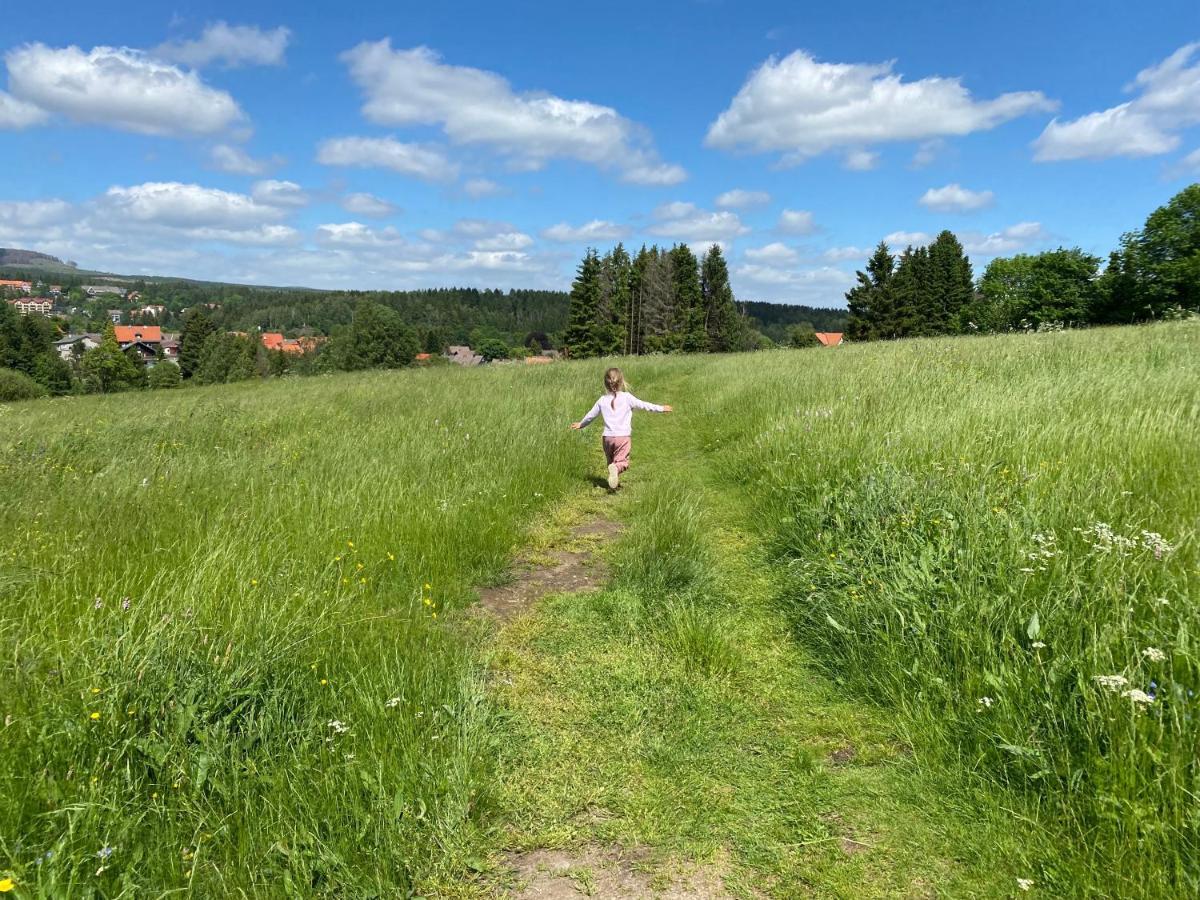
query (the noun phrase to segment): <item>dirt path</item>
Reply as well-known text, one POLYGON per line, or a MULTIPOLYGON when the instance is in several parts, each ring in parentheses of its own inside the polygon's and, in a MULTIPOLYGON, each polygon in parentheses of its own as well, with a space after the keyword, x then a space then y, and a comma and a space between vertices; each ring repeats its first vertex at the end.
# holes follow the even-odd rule
POLYGON ((977 807, 923 769, 887 715, 850 701, 814 669, 789 632, 778 600, 782 578, 753 532, 753 512, 736 488, 715 482, 679 423, 639 445, 638 464, 615 499, 599 491, 581 498, 570 522, 522 556, 513 582, 482 592, 481 609, 497 620, 490 655, 491 699, 500 712, 500 820, 492 822, 494 851, 488 872, 468 895, 533 900, 642 898, 879 897, 1008 897, 1016 884, 1011 866, 1021 843, 1004 811, 977 807))

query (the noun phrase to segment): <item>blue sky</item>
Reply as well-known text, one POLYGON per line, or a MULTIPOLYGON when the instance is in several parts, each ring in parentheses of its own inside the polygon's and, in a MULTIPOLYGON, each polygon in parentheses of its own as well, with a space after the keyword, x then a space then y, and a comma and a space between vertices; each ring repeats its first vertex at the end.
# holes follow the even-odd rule
POLYGON ((279 3, 190 3, 183 12, 153 2, 12 4, 0 42, 0 244, 41 250, 111 271, 336 288, 405 288, 448 285, 566 287, 584 247, 686 241, 699 250, 720 241, 728 256, 738 297, 840 306, 854 271, 877 240, 920 243, 944 227, 959 233, 978 270, 993 256, 1074 244, 1102 256, 1168 197, 1200 175, 1200 6, 1187 2, 1083 4, 819 4, 709 0, 591 5, 555 3, 279 3))

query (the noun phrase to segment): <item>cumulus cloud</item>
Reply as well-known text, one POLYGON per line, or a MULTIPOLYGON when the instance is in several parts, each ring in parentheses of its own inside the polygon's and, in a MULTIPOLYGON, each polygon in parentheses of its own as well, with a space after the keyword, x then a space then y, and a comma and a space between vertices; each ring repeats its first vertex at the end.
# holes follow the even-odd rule
POLYGON ((468 196, 475 199, 496 195, 503 192, 502 186, 491 180, 484 178, 474 178, 466 181, 463 185, 463 192, 468 196))
POLYGON ((342 199, 341 204, 346 211, 358 215, 380 218, 392 215, 399 211, 395 205, 370 193, 358 192, 348 194, 342 199))
POLYGON ((611 221, 596 219, 579 226, 572 226, 564 222, 558 223, 543 230, 540 235, 547 240, 564 243, 594 243, 623 239, 629 230, 611 221))
POLYGON ((271 206, 284 207, 302 207, 307 205, 310 199, 307 193, 296 182, 276 180, 264 180, 254 183, 251 192, 251 196, 254 201, 271 206))
POLYGON ((805 235, 814 233, 817 229, 813 215, 810 211, 785 209, 781 213, 777 225, 779 231, 790 234, 805 235))
POLYGON ((944 213, 977 211, 991 206, 994 202, 994 194, 991 190, 973 191, 962 187, 955 182, 940 188, 929 188, 917 202, 931 210, 944 213))
POLYGON ((915 231, 894 231, 883 238, 884 243, 894 250, 900 250, 908 246, 918 247, 930 244, 934 240, 933 236, 925 232, 915 231))
POLYGON ((778 302, 787 302, 822 307, 844 307, 844 294, 854 282, 853 276, 837 268, 826 266, 805 268, 759 263, 745 263, 734 268, 731 275, 737 284, 739 296, 778 302))
POLYGON ((720 194, 715 201, 715 205, 722 209, 737 209, 754 207, 768 204, 771 199, 770 194, 764 191, 757 191, 738 189, 733 189, 720 194))
POLYGON ((832 262, 843 262, 849 260, 860 259, 864 259, 868 256, 870 251, 856 246, 843 246, 826 249, 821 256, 826 260, 832 262))
POLYGON ((653 212, 657 222, 647 230, 652 235, 672 238, 692 243, 723 243, 747 233, 751 230, 744 225, 736 213, 729 211, 712 212, 698 208, 693 204, 678 201, 661 205, 653 212))
POLYGON ((511 251, 524 249, 533 244, 533 238, 525 233, 514 231, 506 231, 477 240, 474 245, 476 250, 491 251, 511 251))
POLYGON ((1200 60, 1195 59, 1200 47, 1200 42, 1185 45, 1163 61, 1140 72, 1125 90, 1137 96, 1127 102, 1071 120, 1054 119, 1034 142, 1035 161, 1051 161, 1082 159, 1101 159, 1119 156, 1138 157, 1168 153, 1180 145, 1179 131, 1200 123, 1200 60))
POLYGON ((318 242, 325 244, 360 247, 396 244, 403 241, 402 235, 394 228, 389 226, 382 229, 373 229, 364 224, 354 221, 345 223, 328 223, 317 226, 315 235, 318 242))
POLYGON ((1013 253, 1029 248, 1039 242, 1047 240, 1049 236, 1039 222, 1022 222, 992 233, 966 232, 960 236, 966 253, 978 256, 994 256, 1013 253))
POLYGON ((218 144, 211 148, 209 156, 210 164, 216 169, 232 174, 256 176, 264 175, 284 165, 285 161, 281 156, 276 155, 263 159, 254 158, 242 148, 227 144, 218 144))
POLYGON ((191 184, 175 182, 148 182, 130 187, 113 186, 103 195, 102 202, 109 212, 121 216, 125 222, 151 224, 176 228, 206 227, 228 229, 247 228, 279 220, 285 215, 281 209, 262 203, 247 195, 191 184))
POLYGON ((44 111, 35 105, 18 99, 0 90, 0 129, 12 129, 17 130, 43 123, 49 116, 44 111))
POLYGON ((440 182, 450 181, 457 177, 459 169, 457 165, 446 158, 439 148, 418 144, 401 142, 393 138, 343 137, 324 140, 318 148, 317 161, 326 165, 349 166, 368 168, 385 168, 427 181, 440 182))
POLYGON ((1200 148, 1197 148, 1183 157, 1174 165, 1170 169, 1168 173, 1170 177, 1187 177, 1195 175, 1200 175, 1200 148))
POLYGON ((389 126, 438 125, 453 143, 489 146, 508 158, 517 169, 537 170, 553 159, 570 159, 618 171, 624 180, 639 184, 662 185, 677 183, 687 176, 681 167, 661 161, 646 129, 607 106, 540 93, 517 93, 501 75, 480 69, 445 64, 437 53, 425 46, 397 51, 388 40, 364 42, 341 55, 365 96, 363 113, 370 121, 389 126))
POLYGON ((941 139, 932 139, 921 143, 914 153, 910 166, 915 169, 924 168, 933 163, 945 147, 945 141, 941 139))
POLYGON ((161 59, 194 67, 202 67, 218 61, 229 69, 245 65, 262 65, 276 66, 284 64, 284 56, 290 37, 290 30, 282 26, 267 31, 256 26, 230 25, 222 20, 207 26, 198 39, 163 43, 152 52, 161 59))
POLYGON ((165 136, 217 134, 244 119, 244 115, 229 93, 207 86, 194 71, 184 71, 141 52, 125 48, 95 47, 88 53, 75 46, 57 49, 35 42, 8 52, 5 57, 9 73, 9 90, 25 107, 32 106, 48 114, 59 114, 77 123, 99 125, 144 134, 165 136))
POLYGON ((780 59, 773 56, 751 74, 728 108, 710 125, 705 143, 717 149, 780 153, 784 163, 798 163, 816 155, 840 148, 856 151, 885 142, 926 140, 987 130, 1026 113, 1053 110, 1054 104, 1038 91, 1007 93, 990 100, 976 100, 957 78, 931 77, 909 82, 893 71, 894 63, 866 64, 822 63, 802 50, 780 59))
POLYGON ((773 242, 762 247, 746 249, 744 253, 745 258, 752 261, 775 265, 795 263, 798 259, 798 254, 796 250, 780 242, 773 242))

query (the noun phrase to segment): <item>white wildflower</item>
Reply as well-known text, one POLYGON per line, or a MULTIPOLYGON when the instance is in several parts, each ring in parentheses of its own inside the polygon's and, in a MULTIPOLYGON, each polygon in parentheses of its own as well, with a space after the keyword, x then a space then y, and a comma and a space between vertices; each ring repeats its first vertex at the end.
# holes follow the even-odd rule
POLYGON ((988 696, 983 696, 977 700, 977 705, 979 705, 981 709, 988 709, 994 704, 994 699, 988 696))
POLYGON ((1100 675, 1093 676, 1093 680, 1101 687, 1110 691, 1116 691, 1128 684, 1127 677, 1120 675, 1100 675))
POLYGON ((385 702, 385 707, 390 708, 395 708, 401 705, 403 701, 401 697, 397 696, 392 698, 391 698, 385 702))
POLYGON ((1166 555, 1174 551, 1175 547, 1171 544, 1160 534, 1144 530, 1141 532, 1142 542, 1142 546, 1146 549, 1152 550, 1156 559, 1161 559, 1166 555))
POLYGON ((1033 573, 1035 570, 1032 568, 1024 567, 1019 569, 1019 571, 1023 573, 1033 573))
POLYGON ((1166 658, 1166 654, 1160 649, 1152 647, 1148 647, 1142 650, 1141 656, 1152 662, 1163 662, 1166 658))
POLYGON ((341 734, 348 733, 350 730, 349 726, 340 721, 335 719, 328 722, 328 727, 336 734, 341 734))
POLYGON ((1034 649, 1042 649, 1047 646, 1044 642, 1040 641, 1035 641, 1030 645, 1034 649))
POLYGON ((1122 692, 1121 696, 1130 699, 1136 705, 1140 705, 1144 706, 1152 704, 1155 700, 1150 695, 1138 689, 1132 689, 1122 692))
POLYGON ((1033 879, 1023 878, 1018 878, 1016 879, 1018 887, 1021 891, 1030 891, 1034 884, 1033 879))
POLYGON ((1170 601, 1165 597, 1159 597, 1154 601, 1157 605, 1162 606, 1168 606, 1170 601))

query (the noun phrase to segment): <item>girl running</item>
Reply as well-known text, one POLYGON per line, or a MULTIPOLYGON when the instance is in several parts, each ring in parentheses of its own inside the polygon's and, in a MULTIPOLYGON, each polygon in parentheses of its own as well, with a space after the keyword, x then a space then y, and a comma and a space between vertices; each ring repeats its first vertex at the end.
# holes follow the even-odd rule
POLYGON ((628 391, 621 370, 613 366, 605 372, 604 383, 606 394, 600 397, 581 421, 572 423, 570 427, 576 430, 584 428, 598 416, 603 416, 604 424, 602 443, 608 467, 608 486, 615 491, 619 486, 621 473, 628 469, 631 444, 632 411, 636 409, 661 413, 673 412, 671 405, 658 405, 641 401, 628 391))

